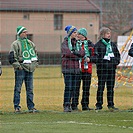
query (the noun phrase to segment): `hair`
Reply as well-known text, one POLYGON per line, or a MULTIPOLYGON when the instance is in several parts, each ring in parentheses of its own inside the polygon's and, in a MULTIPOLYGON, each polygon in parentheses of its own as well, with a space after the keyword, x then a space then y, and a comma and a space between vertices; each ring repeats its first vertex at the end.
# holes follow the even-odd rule
POLYGON ((112 32, 110 31, 112 30, 107 27, 102 27, 100 30, 98 39, 100 39, 98 40, 102 39, 107 32, 112 32))

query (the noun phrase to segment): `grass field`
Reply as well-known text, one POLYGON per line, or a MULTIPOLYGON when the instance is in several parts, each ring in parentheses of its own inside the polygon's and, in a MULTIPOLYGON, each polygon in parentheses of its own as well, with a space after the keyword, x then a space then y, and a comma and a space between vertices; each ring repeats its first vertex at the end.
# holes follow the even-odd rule
MULTIPOLYGON (((56 67, 41 67, 36 70, 34 76, 34 93, 35 95, 34 100, 36 107, 40 112, 35 114, 35 113, 32 114, 27 112, 25 93, 25 88, 23 84, 21 95, 21 100, 22 114, 15 114, 13 107, 13 95, 14 79, 14 75, 13 68, 9 68, 5 67, 3 69, 3 74, 0 78, 0 133, 35 133, 33 132, 42 133, 82 133, 86 132, 93 133, 129 133, 133 132, 133 111, 132 113, 133 105, 133 88, 120 85, 115 89, 115 106, 119 108, 120 110, 116 112, 111 112, 107 109, 106 104, 106 88, 104 94, 104 99, 103 110, 98 112, 94 111, 86 112, 80 112, 64 113, 62 108, 63 96, 64 85, 60 67, 54 66, 56 67)), ((96 80, 95 67, 93 70, 93 74, 90 99, 90 107, 95 109, 96 97, 96 80)), ((81 96, 82 91, 81 89, 79 102, 80 103, 81 96)), ((79 104, 79 109, 81 109, 81 105, 79 104)))

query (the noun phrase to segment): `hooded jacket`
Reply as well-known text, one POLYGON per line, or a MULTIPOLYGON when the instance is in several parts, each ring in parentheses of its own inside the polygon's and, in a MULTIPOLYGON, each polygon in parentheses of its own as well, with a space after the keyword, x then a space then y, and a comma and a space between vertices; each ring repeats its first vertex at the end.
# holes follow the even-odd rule
MULTIPOLYGON (((10 64, 14 67, 14 70, 18 70, 16 69, 21 68, 29 72, 34 72, 35 69, 38 65, 38 61, 32 61, 32 63, 25 63, 25 64, 23 63, 22 52, 21 42, 18 40, 14 41, 11 45, 11 48, 9 54, 9 60, 10 64)), ((32 41, 28 40, 28 41, 33 47, 33 49, 35 50, 36 56, 37 54, 36 49, 35 49, 35 45, 32 41)))

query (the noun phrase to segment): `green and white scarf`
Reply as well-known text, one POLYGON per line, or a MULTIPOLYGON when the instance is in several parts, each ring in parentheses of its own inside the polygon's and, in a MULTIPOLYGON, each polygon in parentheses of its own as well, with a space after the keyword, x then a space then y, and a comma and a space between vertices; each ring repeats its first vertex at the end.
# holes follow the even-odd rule
POLYGON ((71 43, 71 39, 68 35, 68 45, 70 52, 73 48, 71 43))
MULTIPOLYGON (((82 48, 82 44, 84 43, 84 47, 85 53, 84 60, 86 57, 90 57, 90 52, 88 46, 88 42, 89 41, 85 40, 84 41, 78 40, 76 44, 76 47, 78 51, 82 48)), ((79 62, 79 66, 81 70, 81 66, 82 58, 80 58, 79 62)), ((88 68, 88 63, 84 61, 84 69, 86 66, 87 65, 87 70, 88 68), (87 64, 86 64, 86 63, 87 63, 87 64)))
POLYGON ((20 42, 21 42, 22 54, 23 59, 23 63, 32 63, 32 61, 37 61, 37 56, 32 45, 32 44, 29 43, 27 39, 23 39, 19 38, 20 42))
POLYGON ((109 42, 111 41, 107 42, 103 39, 101 40, 106 47, 106 53, 103 59, 108 60, 110 60, 110 57, 114 57, 114 53, 112 51, 111 42, 109 42))
MULTIPOLYGON (((75 50, 79 51, 81 49, 82 45, 82 43, 84 43, 85 57, 86 59, 86 57, 91 55, 90 54, 88 47, 88 41, 87 40, 81 41, 82 40, 78 40, 76 44, 76 46, 75 50)), ((70 50, 74 49, 72 48, 71 39, 72 38, 68 37, 68 46, 70 50)))
POLYGON ((78 50, 82 48, 82 43, 84 43, 85 56, 85 58, 91 55, 90 54, 88 47, 88 42, 89 41, 85 40, 84 41, 78 40, 76 46, 77 50, 80 51, 78 50))

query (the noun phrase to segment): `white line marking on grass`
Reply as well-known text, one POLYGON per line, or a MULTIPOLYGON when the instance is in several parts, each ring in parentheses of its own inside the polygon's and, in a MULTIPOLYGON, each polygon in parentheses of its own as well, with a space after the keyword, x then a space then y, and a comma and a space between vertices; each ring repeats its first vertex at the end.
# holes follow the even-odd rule
POLYGON ((60 121, 56 122, 58 123, 62 124, 60 123, 64 124, 62 123, 69 124, 75 124, 88 125, 101 126, 115 127, 123 128, 124 129, 128 128, 133 130, 133 127, 120 126, 114 125, 101 124, 91 123, 87 123, 85 122, 86 123, 82 122, 69 121, 60 121))
MULTIPOLYGON (((120 126, 114 125, 101 124, 91 123, 83 122, 69 121, 59 121, 55 122, 20 122, 19 124, 36 124, 37 125, 44 124, 42 125, 46 124, 50 125, 48 124, 72 124, 83 125, 87 125, 100 126, 113 127, 125 129, 129 129, 133 130, 133 127, 120 126)), ((12 125, 17 124, 19 123, 17 122, 10 122, 8 123, 4 122, 0 122, 0 125, 12 125)))
POLYGON ((118 120, 116 121, 121 121, 128 122, 133 121, 133 120, 118 120))

